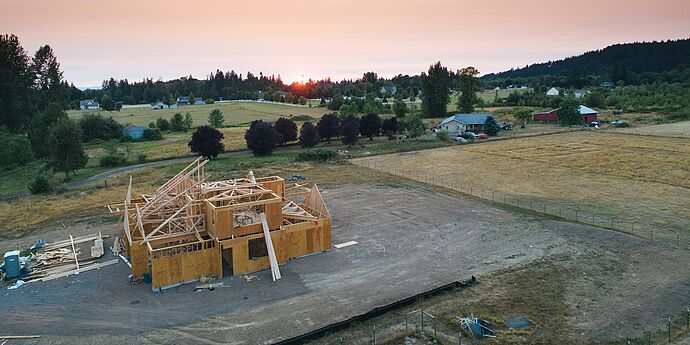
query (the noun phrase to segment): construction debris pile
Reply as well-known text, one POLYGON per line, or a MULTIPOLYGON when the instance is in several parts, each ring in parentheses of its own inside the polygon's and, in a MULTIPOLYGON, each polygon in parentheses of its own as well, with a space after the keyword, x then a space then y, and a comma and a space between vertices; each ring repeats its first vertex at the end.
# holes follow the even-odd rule
POLYGON ((476 339, 487 337, 495 337, 495 331, 489 328, 489 322, 485 320, 474 317, 474 315, 470 315, 469 317, 457 317, 457 321, 460 323, 462 330, 473 336, 476 339))
POLYGON ((126 256, 131 264, 133 277, 147 277, 155 291, 197 280, 204 275, 214 276, 235 275, 270 268, 274 280, 281 279, 279 265, 293 258, 330 249, 331 243, 331 231, 330 214, 316 185, 309 188, 299 183, 286 185, 285 180, 277 176, 257 178, 250 171, 246 178, 218 181, 206 181, 204 166, 208 161, 199 158, 157 189, 154 194, 133 195, 131 180, 123 203, 108 206, 111 213, 123 216, 120 223, 126 256))
POLYGON ((104 255, 103 240, 106 236, 102 236, 101 233, 75 238, 70 235, 69 239, 46 244, 44 240, 38 240, 31 248, 21 251, 17 250, 5 253, 2 265, 2 270, 6 279, 18 279, 8 288, 13 289, 30 282, 37 281, 47 281, 67 276, 117 263, 117 260, 101 263, 96 261, 104 255))

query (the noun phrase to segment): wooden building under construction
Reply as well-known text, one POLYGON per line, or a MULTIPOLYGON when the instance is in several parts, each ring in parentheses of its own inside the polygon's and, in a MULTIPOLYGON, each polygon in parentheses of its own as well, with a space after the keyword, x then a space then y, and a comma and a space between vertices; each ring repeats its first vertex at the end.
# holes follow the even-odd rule
POLYGON ((112 214, 122 214, 121 226, 127 255, 135 278, 150 274, 153 289, 157 291, 180 284, 197 280, 203 275, 228 276, 270 268, 274 279, 280 279, 279 265, 293 258, 331 249, 331 221, 329 212, 316 185, 308 188, 300 184, 286 185, 285 180, 277 176, 257 178, 250 172, 246 178, 208 182, 203 171, 207 161, 199 158, 157 189, 154 195, 133 196, 131 178, 124 203, 108 206, 112 214))

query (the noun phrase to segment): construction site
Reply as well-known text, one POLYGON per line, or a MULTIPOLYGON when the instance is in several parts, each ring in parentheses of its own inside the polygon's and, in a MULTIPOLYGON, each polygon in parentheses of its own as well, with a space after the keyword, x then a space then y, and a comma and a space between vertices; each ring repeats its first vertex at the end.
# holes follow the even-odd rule
POLYGON ((316 185, 310 188, 298 183, 287 185, 282 177, 274 176, 256 178, 250 170, 246 178, 207 182, 203 166, 209 161, 199 158, 157 189, 154 195, 133 195, 131 180, 123 203, 107 206, 112 214, 121 215, 120 223, 125 252, 131 267, 133 280, 143 278, 156 291, 199 280, 211 280, 270 268, 273 281, 281 278, 279 265, 297 257, 328 250, 331 246, 331 225, 330 214, 316 185))

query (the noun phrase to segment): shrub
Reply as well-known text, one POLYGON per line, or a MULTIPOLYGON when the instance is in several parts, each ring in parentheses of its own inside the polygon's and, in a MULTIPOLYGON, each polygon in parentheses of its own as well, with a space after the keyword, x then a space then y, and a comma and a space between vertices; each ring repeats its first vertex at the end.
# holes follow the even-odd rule
POLYGON ((162 140, 163 138, 161 131, 157 127, 153 129, 147 130, 143 132, 143 134, 142 139, 146 141, 162 140))
POLYGON ((29 183, 28 188, 31 194, 35 194, 48 193, 53 191, 53 188, 49 181, 49 179, 43 175, 38 175, 33 181, 29 183))
POLYGON ((165 131, 169 130, 171 126, 170 121, 164 118, 160 117, 156 119, 156 123, 155 127, 161 130, 161 131, 165 131))
POLYGON ((614 127, 619 128, 626 128, 630 127, 630 123, 628 122, 620 122, 622 123, 615 124, 614 127))
POLYGON ((79 124, 82 130, 83 141, 87 142, 96 139, 107 140, 121 138, 123 126, 111 117, 106 118, 99 114, 86 114, 79 120, 79 124))
POLYGON ((17 166, 21 166, 30 162, 33 158, 33 154, 31 144, 26 136, 19 134, 13 134, 0 131, 0 169, 8 169, 17 166))
POLYGON ((123 156, 124 155, 111 153, 104 156, 99 159, 99 166, 102 167, 116 167, 126 165, 127 161, 125 157, 123 156))
POLYGON ((292 116, 291 119, 296 122, 303 121, 301 122, 309 121, 313 121, 314 119, 314 118, 308 115, 294 115, 296 116, 292 116))
POLYGON ((450 140, 450 136, 447 130, 441 130, 436 133, 436 138, 440 141, 446 142, 450 140))
POLYGON ((205 102, 203 103, 208 104, 213 104, 216 102, 211 98, 209 98, 203 101, 205 102))
POLYGON ((147 159, 147 155, 144 153, 138 153, 137 156, 137 163, 145 163, 147 159))
POLYGON ((337 156, 337 154, 335 151, 327 149, 317 149, 308 151, 301 152, 296 156, 295 160, 298 162, 308 162, 306 161, 315 162, 323 162, 331 160, 337 156))

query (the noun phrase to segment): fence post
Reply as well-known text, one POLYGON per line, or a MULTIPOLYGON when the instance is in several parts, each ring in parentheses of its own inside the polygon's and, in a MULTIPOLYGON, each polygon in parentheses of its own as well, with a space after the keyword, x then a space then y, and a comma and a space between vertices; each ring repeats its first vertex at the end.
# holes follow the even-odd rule
POLYGON ((421 332, 422 338, 424 335, 424 311, 425 310, 421 309, 421 332))
POLYGON ((373 344, 376 345, 376 326, 373 326, 373 344))
POLYGON ((668 317, 668 340, 670 343, 671 339, 671 317, 668 317))
POLYGON ((614 221, 615 217, 612 217, 611 220, 611 227, 613 230, 614 226, 614 221))
POLYGON ((680 233, 677 233, 677 245, 680 246, 680 233))

